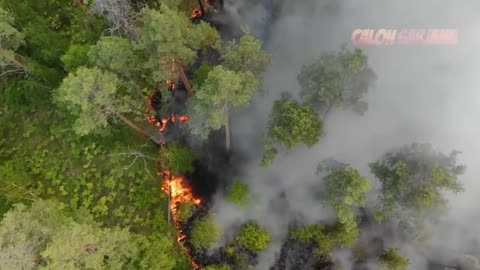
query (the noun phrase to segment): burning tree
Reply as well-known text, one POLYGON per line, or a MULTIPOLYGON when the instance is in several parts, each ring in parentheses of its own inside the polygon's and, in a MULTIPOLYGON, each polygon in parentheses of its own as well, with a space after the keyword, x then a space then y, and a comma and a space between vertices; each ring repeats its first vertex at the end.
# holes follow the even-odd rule
POLYGON ((0 7, 0 72, 0 76, 2 76, 11 73, 25 73, 29 71, 25 64, 17 60, 15 52, 24 42, 24 35, 20 32, 13 26, 15 21, 13 17, 6 11, 0 7))
POLYGON ((323 123, 321 119, 310 106, 302 106, 296 101, 285 95, 283 98, 275 102, 272 111, 264 140, 264 153, 262 161, 263 166, 269 165, 275 157, 278 151, 275 145, 279 145, 291 151, 296 145, 303 143, 311 148, 319 140, 323 130, 323 123))
POLYGON ((123 113, 134 113, 139 112, 143 104, 142 101, 136 100, 129 95, 120 79, 115 74, 95 68, 89 68, 81 67, 74 73, 69 74, 64 80, 61 85, 54 93, 54 98, 59 104, 64 105, 77 117, 73 130, 80 135, 85 135, 96 131, 109 125, 109 118, 113 116, 119 119, 131 128, 148 138, 151 136, 123 115, 123 113))
POLYGON ((143 9, 140 20, 141 26, 138 30, 138 39, 136 47, 145 51, 149 57, 144 67, 152 72, 152 81, 162 83, 167 80, 173 81, 180 77, 189 94, 192 96, 193 92, 183 67, 194 62, 198 50, 218 45, 219 37, 217 31, 205 22, 194 24, 187 18, 177 11, 172 10, 165 6, 161 6, 159 10, 143 9))
POLYGON ((362 114, 368 109, 368 104, 361 100, 363 96, 367 93, 372 81, 376 78, 375 74, 369 67, 367 63, 367 58, 360 49, 356 49, 352 52, 343 47, 340 51, 336 53, 332 52, 324 53, 310 65, 303 66, 300 73, 297 78, 301 88, 300 95, 303 101, 318 110, 322 110, 325 117, 332 107, 337 107, 352 108, 358 113, 362 114))

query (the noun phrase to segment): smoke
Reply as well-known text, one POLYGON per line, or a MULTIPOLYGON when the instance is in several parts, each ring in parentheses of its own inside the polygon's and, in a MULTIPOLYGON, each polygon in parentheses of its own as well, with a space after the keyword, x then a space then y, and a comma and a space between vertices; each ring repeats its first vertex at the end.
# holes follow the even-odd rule
MULTIPOLYGON (((454 149, 461 150, 460 161, 468 166, 462 178, 466 192, 456 195, 449 194, 449 208, 438 225, 431 227, 432 238, 429 256, 419 252, 414 246, 406 245, 401 248, 411 259, 410 269, 427 269, 426 258, 433 259, 446 254, 468 253, 477 246, 480 236, 477 226, 480 216, 473 211, 479 202, 478 196, 480 169, 477 165, 480 146, 479 138, 480 132, 480 84, 475 67, 480 61, 479 47, 480 41, 475 30, 480 28, 480 20, 476 13, 480 5, 479 1, 441 1, 437 0, 413 1, 300 0, 277 3, 278 17, 268 13, 271 1, 238 1, 233 5, 227 5, 227 10, 238 13, 239 7, 244 5, 255 14, 262 14, 260 19, 254 16, 236 16, 240 23, 256 27, 255 33, 266 40, 266 48, 273 56, 272 64, 265 74, 263 86, 268 94, 258 96, 250 108, 237 112, 232 121, 234 146, 254 158, 259 156, 258 134, 262 132, 274 100, 284 91, 297 95, 299 88, 296 78, 302 64, 307 64, 322 52, 339 49, 342 44, 350 44, 352 30, 359 28, 457 28, 459 32, 459 44, 455 46, 371 46, 363 47, 378 78, 374 88, 370 90, 366 98, 370 108, 364 116, 338 110, 331 113, 325 123, 325 133, 318 144, 310 150, 303 146, 278 158, 268 169, 258 168, 258 158, 245 166, 243 178, 249 185, 257 200, 246 211, 238 212, 230 211, 219 195, 216 205, 218 219, 229 233, 239 221, 253 219, 268 227, 274 236, 273 246, 260 257, 259 269, 266 269, 276 260, 286 236, 289 222, 300 219, 309 222, 331 220, 333 212, 322 207, 315 197, 315 190, 321 189, 322 184, 315 174, 316 167, 322 159, 330 157, 351 164, 378 185, 370 174, 367 165, 392 148, 415 142, 430 142, 437 150, 447 153, 454 149)), ((344 269, 351 269, 352 255, 341 250, 338 257, 344 269)))

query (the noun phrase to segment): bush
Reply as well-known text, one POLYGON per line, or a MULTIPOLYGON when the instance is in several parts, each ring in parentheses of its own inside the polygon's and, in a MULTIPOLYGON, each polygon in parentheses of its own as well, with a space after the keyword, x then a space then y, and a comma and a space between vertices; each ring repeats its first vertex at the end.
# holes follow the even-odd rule
POLYGON ((271 237, 268 231, 260 226, 251 222, 244 225, 240 230, 236 238, 240 246, 250 251, 255 252, 261 252, 267 248, 271 241, 271 237))
POLYGON ((195 249, 207 249, 211 247, 220 239, 221 235, 221 230, 219 226, 211 216, 207 216, 202 218, 195 221, 191 233, 191 243, 195 249))

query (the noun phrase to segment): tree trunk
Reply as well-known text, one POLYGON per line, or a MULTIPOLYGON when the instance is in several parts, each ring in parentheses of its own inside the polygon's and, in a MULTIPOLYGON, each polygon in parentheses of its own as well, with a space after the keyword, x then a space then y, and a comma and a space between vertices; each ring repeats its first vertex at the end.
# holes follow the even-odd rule
POLYGON ((199 5, 202 16, 205 14, 205 10, 203 5, 202 0, 198 0, 199 5))
POLYGON ((112 111, 112 113, 127 125, 131 128, 133 129, 140 134, 147 138, 150 138, 150 136, 147 132, 142 129, 125 117, 119 113, 114 111, 112 111))
POLYGON ((178 63, 179 69, 179 74, 182 81, 185 86, 186 89, 189 95, 190 96, 194 95, 193 94, 192 88, 185 73, 183 66, 181 63, 178 63))
MULTIPOLYGON (((168 212, 167 210, 168 214, 168 222, 170 225, 171 221, 171 187, 169 182, 168 189, 168 212)), ((170 179, 166 180, 169 181, 172 179, 170 179)), ((166 179, 164 179, 165 182, 166 179)))
MULTIPOLYGON (((10 62, 17 68, 23 70, 28 73, 30 73, 29 69, 22 63, 17 60, 15 58, 10 60, 10 62)), ((0 48, 0 55, 4 55, 6 52, 6 50, 2 48, 0 48)))
POLYGON ((225 120, 225 134, 226 148, 227 152, 230 152, 231 145, 230 130, 229 121, 229 117, 228 110, 226 111, 225 120))

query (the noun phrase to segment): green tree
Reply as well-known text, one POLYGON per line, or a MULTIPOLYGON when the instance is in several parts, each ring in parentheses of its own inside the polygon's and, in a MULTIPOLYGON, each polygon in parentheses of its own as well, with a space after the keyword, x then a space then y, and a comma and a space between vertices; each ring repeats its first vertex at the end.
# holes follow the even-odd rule
POLYGON ((159 10, 145 9, 142 11, 140 20, 141 26, 138 30, 138 37, 137 48, 142 49, 148 55, 148 59, 143 67, 152 72, 154 82, 162 82, 166 80, 173 80, 179 77, 183 82, 188 92, 192 95, 192 90, 183 68, 184 65, 192 64, 196 58, 198 50, 218 45, 219 36, 215 29, 205 22, 194 24, 184 15, 163 5, 159 10))
POLYGON ((245 28, 243 30, 244 34, 238 41, 234 40, 227 43, 227 45, 222 48, 223 65, 227 68, 233 71, 242 72, 250 71, 257 76, 262 73, 271 61, 271 56, 265 53, 262 49, 262 42, 251 35, 250 31, 245 28))
POLYGON ((16 59, 15 52, 19 47, 25 43, 24 38, 24 34, 17 30, 14 26, 15 21, 12 15, 5 10, 0 7, 0 76, 6 75, 6 74, 14 72, 28 72, 28 68, 22 63, 16 59))
POLYGON ((255 252, 259 252, 263 251, 267 248, 271 241, 271 237, 267 229, 264 228, 253 222, 249 222, 241 227, 236 237, 235 238, 239 245, 244 248, 250 251, 255 252))
POLYGON ((32 204, 31 209, 22 204, 16 204, 10 211, 6 213, 0 224, 0 265, 1 269, 36 269, 42 261, 40 254, 56 232, 58 228, 66 222, 66 217, 64 212, 62 206, 51 201, 43 201, 39 200, 32 204))
POLYGON ((309 104, 318 110, 323 110, 325 117, 332 107, 337 107, 352 108, 358 113, 362 114, 368 109, 368 104, 361 100, 363 96, 367 93, 372 81, 375 81, 375 75, 372 70, 368 67, 367 58, 360 48, 353 51, 348 50, 344 47, 338 52, 328 52, 323 54, 310 65, 303 66, 297 78, 301 88, 300 96, 305 103, 309 104))
POLYGON ((214 245, 220 239, 221 235, 221 231, 220 227, 216 222, 212 216, 207 216, 202 218, 198 219, 194 222, 190 236, 191 236, 191 243, 195 249, 207 249, 214 245))
POLYGON ((173 175, 181 175, 187 173, 192 173, 194 170, 193 162, 197 159, 194 153, 188 146, 184 145, 177 141, 168 143, 165 147, 160 148, 160 163, 171 171, 173 175))
POLYGON ((335 243, 331 236, 329 235, 325 226, 318 225, 305 225, 295 229, 290 232, 290 238, 306 243, 312 243, 316 246, 313 251, 316 256, 323 257, 328 257, 331 251, 335 244, 335 243))
POLYGON ((382 219, 400 211, 407 211, 414 216, 418 216, 427 213, 436 208, 442 207, 446 204, 446 200, 444 196, 445 191, 459 192, 463 190, 462 186, 457 178, 464 171, 465 167, 456 164, 456 157, 459 152, 455 151, 448 155, 435 151, 431 145, 414 143, 386 153, 381 159, 369 165, 373 174, 378 178, 382 185, 381 204, 381 210, 377 217, 382 219))
POLYGON ((266 136, 264 144, 265 145, 264 156, 262 163, 264 165, 268 165, 273 159, 278 151, 274 146, 278 144, 284 147, 288 150, 292 150, 296 145, 303 143, 310 147, 312 147, 319 140, 323 130, 323 123, 321 119, 310 106, 301 106, 298 102, 287 97, 283 97, 283 98, 275 102, 269 119, 266 136))
POLYGON ((88 53, 90 50, 90 45, 84 45, 72 44, 69 48, 67 52, 61 58, 61 60, 64 66, 65 71, 69 72, 73 72, 78 68, 87 64, 88 62, 88 53))
POLYGON ((110 36, 105 36, 100 39, 95 46, 92 47, 88 54, 89 62, 102 69, 110 71, 122 77, 130 79, 135 75, 141 77, 137 74, 140 64, 140 60, 134 50, 134 45, 128 40, 122 37, 110 36))
POLYGON ((332 206, 335 210, 337 214, 337 220, 341 223, 346 223, 355 219, 354 207, 359 207, 364 205, 366 201, 365 193, 369 190, 371 185, 367 178, 363 176, 355 169, 351 167, 348 167, 343 169, 331 172, 323 178, 325 185, 324 197, 328 205, 332 206))
POLYGON ((228 188, 225 200, 242 208, 246 207, 246 206, 248 202, 249 189, 247 185, 241 182, 240 179, 236 178, 233 182, 228 188))
POLYGON ((159 233, 155 233, 151 236, 147 237, 139 237, 139 239, 141 250, 141 254, 138 259, 138 267, 133 269, 145 269, 143 270, 156 269, 169 270, 178 269, 187 269, 190 264, 183 255, 176 245, 175 241, 165 235, 159 233))
POLYGON ((208 74, 208 76, 194 97, 190 100, 189 113, 192 117, 188 124, 192 133, 203 138, 207 138, 210 130, 216 130, 225 127, 225 141, 227 150, 230 150, 230 135, 229 112, 231 108, 237 108, 247 105, 250 101, 254 92, 257 88, 258 84, 252 72, 235 72, 227 69, 221 66, 215 66, 208 74))
POLYGON ((337 222, 335 224, 326 226, 327 225, 320 225, 316 224, 308 225, 304 225, 292 230, 290 233, 290 238, 309 244, 314 244, 313 254, 317 256, 323 258, 329 257, 333 248, 336 246, 348 247, 349 249, 360 234, 357 224, 353 221, 349 221, 344 223, 337 222))
POLYGON ((53 270, 68 269, 78 269, 78 268, 95 270, 106 269, 124 269, 133 260, 137 258, 139 252, 137 243, 132 235, 128 230, 115 228, 113 229, 104 229, 88 224, 81 224, 73 222, 56 228, 56 232, 53 236, 51 241, 42 253, 46 261, 46 266, 40 268, 53 270))
POLYGON ((103 71, 97 68, 87 68, 83 67, 78 69, 75 73, 69 74, 53 95, 58 104, 64 105, 74 114, 78 117, 73 128, 78 135, 84 135, 94 132, 109 125, 109 117, 113 115, 118 118, 130 127, 147 138, 150 137, 145 131, 121 114, 139 112, 143 102, 136 100, 129 96, 127 90, 122 87, 122 81, 115 75, 107 71, 103 71))
POLYGON ((409 262, 408 258, 402 256, 397 248, 391 248, 384 250, 378 259, 379 262, 382 267, 387 270, 405 270, 408 268, 409 262))

